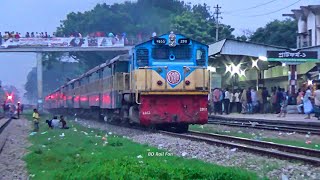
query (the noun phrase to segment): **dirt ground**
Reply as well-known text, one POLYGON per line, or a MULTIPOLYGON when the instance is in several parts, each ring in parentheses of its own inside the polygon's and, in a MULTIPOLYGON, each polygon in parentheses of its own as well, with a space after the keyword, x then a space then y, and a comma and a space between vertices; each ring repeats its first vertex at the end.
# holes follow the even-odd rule
POLYGON ((0 139, 3 139, 7 137, 6 143, 0 155, 0 180, 24 180, 28 179, 28 174, 25 167, 25 163, 22 159, 25 154, 27 153, 26 148, 30 145, 27 139, 29 132, 30 128, 30 123, 26 119, 22 119, 18 120, 14 119, 12 121, 6 128, 0 136, 0 139))

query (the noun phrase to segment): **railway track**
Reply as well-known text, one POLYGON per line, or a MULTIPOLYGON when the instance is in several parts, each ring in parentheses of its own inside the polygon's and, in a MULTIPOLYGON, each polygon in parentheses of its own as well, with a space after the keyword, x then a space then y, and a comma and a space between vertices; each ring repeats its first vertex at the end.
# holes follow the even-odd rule
POLYGON ((224 146, 232 148, 236 148, 244 151, 249 152, 275 157, 279 159, 283 159, 293 161, 299 161, 313 165, 320 166, 320 151, 311 149, 293 146, 278 144, 269 142, 259 141, 249 139, 223 135, 215 134, 210 134, 193 131, 189 131, 187 134, 182 134, 164 131, 160 131, 160 133, 180 138, 196 141, 206 142, 207 144, 211 144, 224 146))
POLYGON ((214 124, 230 126, 237 127, 253 128, 258 129, 270 130, 275 131, 294 132, 304 134, 311 134, 320 135, 320 127, 318 127, 310 125, 290 124, 286 124, 274 122, 258 122, 253 120, 251 121, 245 121, 227 120, 213 119, 209 119, 208 124, 214 124))
POLYGON ((7 141, 7 137, 6 137, 2 135, 4 130, 10 123, 12 119, 11 118, 9 119, 5 119, 4 121, 4 117, 1 118, 0 116, 0 154, 1 154, 4 147, 7 141))

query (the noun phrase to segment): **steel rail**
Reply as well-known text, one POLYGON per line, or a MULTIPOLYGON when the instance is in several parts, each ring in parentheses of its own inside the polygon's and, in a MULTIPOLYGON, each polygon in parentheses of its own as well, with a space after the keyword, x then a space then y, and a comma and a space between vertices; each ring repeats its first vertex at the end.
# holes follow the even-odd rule
MULTIPOLYGON (((256 140, 255 144, 248 145, 248 144, 237 142, 231 142, 236 140, 234 139, 229 139, 226 135, 222 140, 213 138, 210 134, 202 135, 196 134, 199 132, 190 132, 186 134, 182 134, 164 131, 158 131, 162 134, 165 134, 171 136, 190 140, 197 141, 205 142, 208 144, 220 145, 233 148, 237 148, 244 151, 254 153, 271 156, 280 159, 301 161, 307 163, 318 166, 320 166, 320 159, 319 157, 313 157, 305 155, 301 155, 301 151, 300 154, 294 153, 292 152, 297 152, 297 147, 293 148, 291 147, 293 146, 288 146, 288 148, 292 148, 292 151, 287 149, 287 152, 283 151, 283 147, 281 148, 279 147, 280 150, 276 149, 271 149, 277 145, 270 146, 267 146, 267 143, 260 147, 255 146, 260 142, 256 140)), ((309 154, 317 155, 318 156, 318 152, 312 152, 312 150, 306 150, 302 153, 306 153, 308 151, 309 154)), ((244 141, 246 140, 241 140, 244 141)))
POLYGON ((261 123, 257 123, 253 122, 254 123, 243 122, 235 121, 217 120, 210 120, 209 119, 208 124, 216 124, 229 126, 240 127, 245 127, 249 128, 262 129, 276 131, 297 132, 295 133, 309 133, 313 134, 320 135, 320 129, 310 128, 303 127, 295 125, 286 126, 279 124, 280 125, 276 125, 276 123, 272 124, 261 123))
POLYGON ((254 140, 246 138, 237 137, 233 136, 223 135, 211 133, 204 133, 196 131, 189 131, 189 134, 194 135, 211 138, 223 140, 227 140, 229 141, 241 143, 250 145, 264 148, 268 148, 277 149, 277 150, 291 153, 298 154, 315 157, 320 158, 320 151, 318 150, 301 147, 294 146, 281 144, 271 142, 254 140))
MULTIPOLYGON (((12 120, 11 118, 8 119, 4 122, 6 123, 3 123, 0 127, 0 136, 2 134, 5 128, 9 125, 12 120)), ((7 137, 2 141, 0 141, 0 154, 1 154, 4 147, 7 141, 7 137)))

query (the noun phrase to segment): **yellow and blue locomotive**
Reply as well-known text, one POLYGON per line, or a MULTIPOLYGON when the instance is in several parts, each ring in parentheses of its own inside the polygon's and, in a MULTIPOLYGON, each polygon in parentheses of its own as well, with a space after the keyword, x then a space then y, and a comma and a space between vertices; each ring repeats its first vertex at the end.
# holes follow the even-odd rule
POLYGON ((171 32, 155 38, 135 46, 128 55, 121 55, 88 71, 80 77, 69 82, 65 85, 46 97, 45 102, 45 107, 56 112, 63 110, 79 114, 96 114, 102 117, 106 121, 122 121, 141 124, 147 126, 156 125, 174 127, 182 131, 186 131, 189 124, 205 124, 208 120, 207 102, 210 89, 210 77, 207 69, 208 63, 208 46, 179 34, 175 34, 171 32))

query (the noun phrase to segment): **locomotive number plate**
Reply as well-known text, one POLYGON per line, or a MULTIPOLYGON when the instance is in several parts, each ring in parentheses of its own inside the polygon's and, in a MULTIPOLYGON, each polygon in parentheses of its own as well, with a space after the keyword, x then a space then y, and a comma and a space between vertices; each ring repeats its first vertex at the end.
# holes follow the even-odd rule
POLYGON ((181 76, 179 72, 175 70, 172 70, 168 72, 167 75, 167 80, 170 84, 174 85, 179 83, 181 78, 181 76))
POLYGON ((183 39, 179 39, 178 42, 180 45, 186 45, 190 44, 190 39, 186 38, 181 38, 183 39))
POLYGON ((200 108, 200 112, 202 112, 207 111, 207 108, 200 108))
POLYGON ((154 43, 158 45, 163 45, 167 43, 167 40, 164 38, 154 38, 154 43))

